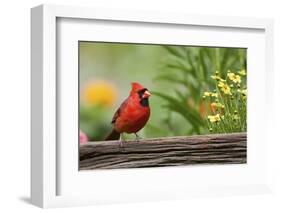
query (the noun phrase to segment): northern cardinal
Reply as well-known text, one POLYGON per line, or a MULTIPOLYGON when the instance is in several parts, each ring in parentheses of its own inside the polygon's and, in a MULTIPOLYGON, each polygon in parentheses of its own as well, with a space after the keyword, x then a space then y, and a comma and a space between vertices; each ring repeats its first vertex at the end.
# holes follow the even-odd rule
MULTIPOLYGON (((120 134, 125 133, 134 133, 138 141, 139 137, 136 133, 143 128, 149 119, 150 115, 149 98, 151 94, 148 90, 138 83, 132 81, 131 85, 132 87, 128 98, 124 101, 115 113, 113 117, 111 122, 113 125, 113 129, 111 133, 107 137, 105 140, 116 140, 120 139, 120 134)), ((120 144, 122 147, 122 140, 120 140, 120 144)))

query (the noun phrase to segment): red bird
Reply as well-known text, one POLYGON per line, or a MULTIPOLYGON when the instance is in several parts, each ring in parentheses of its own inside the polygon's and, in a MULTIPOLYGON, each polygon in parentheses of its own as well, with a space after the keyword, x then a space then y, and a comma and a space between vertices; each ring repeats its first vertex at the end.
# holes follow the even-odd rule
MULTIPOLYGON (((135 133, 137 141, 140 137, 136 133, 143 128, 149 119, 150 115, 149 98, 151 94, 148 90, 138 83, 135 82, 131 83, 132 87, 129 97, 124 101, 115 113, 111 122, 113 125, 113 129, 111 133, 107 137, 105 140, 116 140, 120 139, 120 135, 123 133, 135 133)), ((121 143, 122 146, 122 140, 121 143)))

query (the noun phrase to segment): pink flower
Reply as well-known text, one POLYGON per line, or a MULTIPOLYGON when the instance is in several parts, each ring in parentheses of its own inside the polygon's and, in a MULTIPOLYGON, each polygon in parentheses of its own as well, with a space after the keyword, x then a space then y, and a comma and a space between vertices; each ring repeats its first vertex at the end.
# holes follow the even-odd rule
POLYGON ((80 145, 83 144, 87 143, 88 139, 87 135, 83 132, 80 130, 80 145))

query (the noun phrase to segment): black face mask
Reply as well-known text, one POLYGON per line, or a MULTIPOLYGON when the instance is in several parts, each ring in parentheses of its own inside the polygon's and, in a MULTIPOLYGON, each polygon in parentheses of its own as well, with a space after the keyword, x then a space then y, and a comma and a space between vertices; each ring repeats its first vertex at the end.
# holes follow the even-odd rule
POLYGON ((148 98, 143 98, 143 96, 146 90, 147 92, 147 89, 145 88, 143 89, 139 91, 138 90, 138 94, 140 99, 140 104, 145 107, 149 106, 149 103, 148 98))

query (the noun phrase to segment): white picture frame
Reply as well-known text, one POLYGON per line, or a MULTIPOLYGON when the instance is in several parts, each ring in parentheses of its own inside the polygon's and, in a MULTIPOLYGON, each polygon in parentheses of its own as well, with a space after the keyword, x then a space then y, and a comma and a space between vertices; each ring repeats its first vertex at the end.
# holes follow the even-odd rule
MULTIPOLYGON (((250 155, 258 157, 262 156, 262 166, 256 167, 247 174, 247 168, 240 165, 219 168, 218 173, 223 169, 229 173, 242 170, 241 180, 236 182, 224 182, 218 179, 218 183, 211 185, 205 185, 195 180, 197 175, 203 174, 201 170, 213 171, 212 167, 199 168, 199 172, 194 169, 188 169, 189 174, 186 174, 187 168, 180 168, 176 169, 164 168, 156 172, 152 169, 139 171, 138 175, 145 175, 147 180, 162 177, 168 170, 178 175, 190 175, 194 172, 193 179, 193 187, 180 185, 185 180, 178 180, 179 185, 170 185, 163 189, 165 182, 159 181, 159 186, 151 186, 153 191, 146 194, 146 187, 141 183, 139 188, 133 183, 123 184, 111 193, 97 188, 96 195, 83 194, 86 185, 90 186, 88 177, 95 178, 92 174, 83 172, 83 178, 84 186, 78 184, 78 179, 72 178, 73 173, 64 170, 65 164, 58 161, 66 161, 61 156, 63 145, 57 145, 59 135, 58 124, 58 100, 61 96, 57 95, 62 79, 57 77, 58 61, 58 34, 59 20, 95 20, 117 22, 121 25, 125 23, 145 24, 152 24, 156 26, 164 26, 173 30, 173 26, 192 26, 211 29, 219 28, 229 32, 242 30, 255 31, 262 34, 258 41, 262 43, 260 57, 261 68, 257 72, 257 82, 265 86, 256 89, 261 95, 262 104, 252 111, 258 113, 264 113, 265 108, 272 108, 273 100, 269 92, 273 86, 270 81, 273 76, 273 21, 269 19, 246 18, 236 17, 223 17, 181 14, 165 14, 140 11, 128 11, 67 6, 42 5, 31 9, 31 28, 32 83, 31 94, 32 98, 31 109, 32 114, 31 121, 32 136, 31 159, 31 199, 32 203, 43 208, 65 206, 88 205, 102 203, 131 202, 138 202, 144 200, 160 200, 204 196, 263 193, 270 192, 270 167, 264 148, 270 144, 270 134, 273 130, 270 118, 263 115, 262 119, 266 122, 266 131, 261 133, 259 125, 254 122, 255 116, 250 114, 248 119, 254 121, 249 123, 249 140, 260 142, 257 150, 249 145, 250 155), (60 189, 63 184, 71 191, 78 191, 82 188, 81 193, 61 193, 60 189), (261 176, 251 183, 250 179, 243 181, 243 177, 247 175, 254 176, 261 176), (67 179, 61 178, 66 175, 70 175, 67 179), (256 135, 252 134, 256 131, 256 135)), ((100 181, 98 185, 102 187, 116 187, 109 181, 115 177, 122 182, 125 173, 127 178, 137 178, 134 170, 124 170, 101 175, 96 173, 96 178, 100 181)), ((254 95, 249 92, 249 107, 253 107, 256 102, 254 95)), ((63 149, 64 156, 70 156, 76 149, 72 148, 63 149)), ((249 77, 249 90, 253 89, 257 84, 249 77)), ((256 56, 250 54, 250 62, 256 56)), ((70 163, 74 165, 75 159, 75 155, 70 163)), ((176 178, 172 175, 170 181, 176 178)), ((129 39, 125 36, 122 41, 129 39)), ((217 43, 222 45, 227 43, 217 43)), ((63 78, 64 83, 67 78, 63 78)), ((70 79, 75 81, 75 77, 70 79)))

